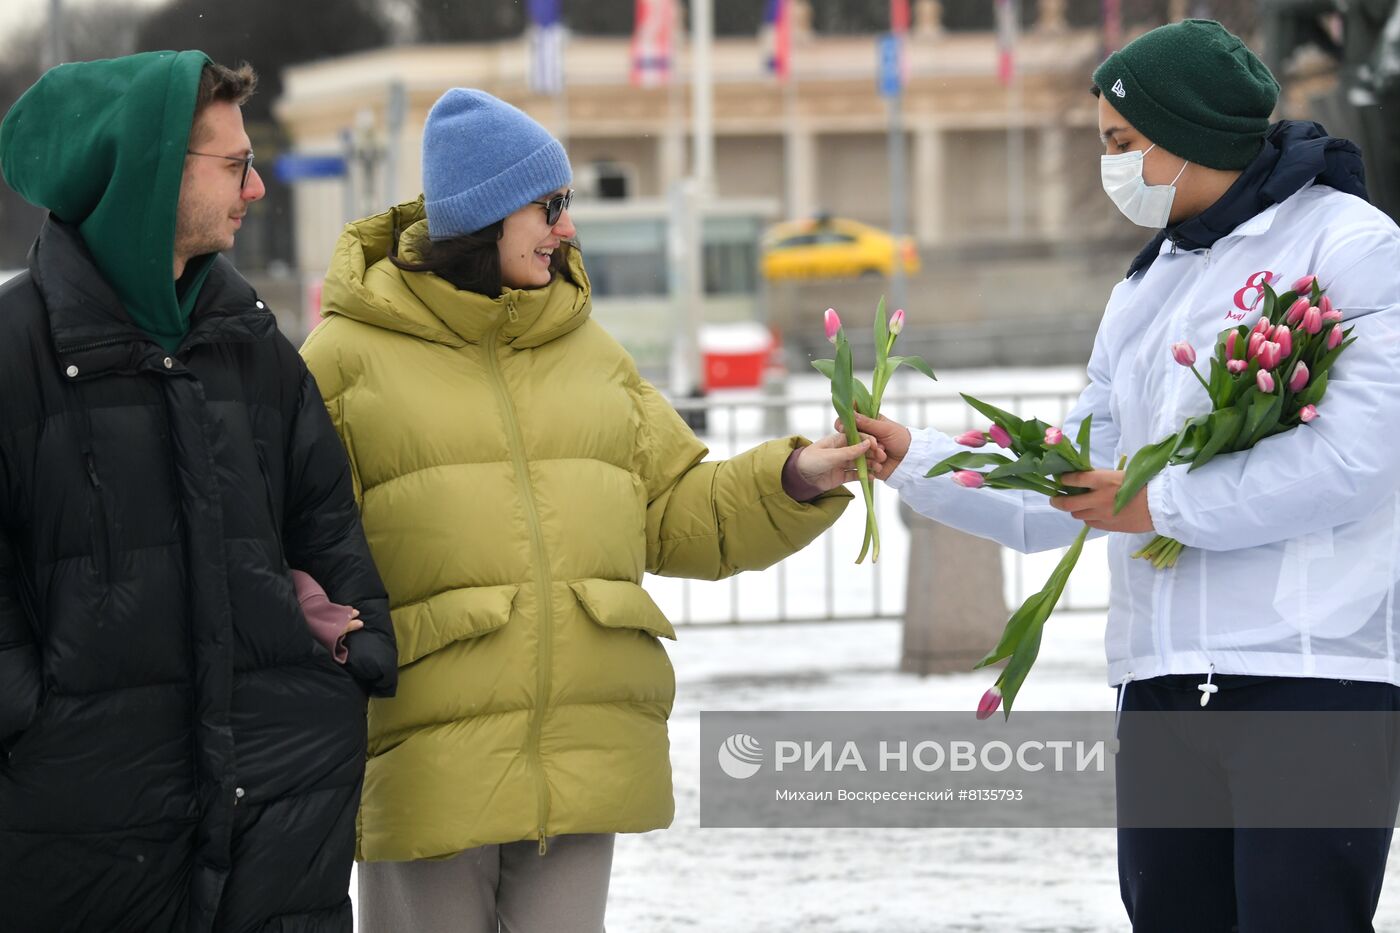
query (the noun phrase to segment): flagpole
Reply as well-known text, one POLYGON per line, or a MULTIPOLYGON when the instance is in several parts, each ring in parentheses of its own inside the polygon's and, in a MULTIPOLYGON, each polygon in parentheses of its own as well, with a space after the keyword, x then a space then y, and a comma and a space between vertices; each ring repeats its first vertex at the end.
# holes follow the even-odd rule
POLYGON ((1005 54, 1010 56, 1009 93, 1007 192, 1010 235, 1018 240, 1025 234, 1025 203, 1024 186, 1025 164, 1025 136, 1023 122, 1023 92, 1021 73, 1015 54, 1020 20, 1020 0, 1002 0, 1005 4, 1005 54))
MULTIPOLYGON (((693 174, 685 191, 685 212, 687 269, 682 341, 685 347, 682 356, 689 397, 703 396, 703 375, 699 336, 704 314, 705 287, 704 278, 704 221, 702 206, 712 193, 714 164, 712 47, 713 25, 713 0, 692 0, 691 6, 693 174)), ((699 429, 703 429, 703 419, 691 421, 699 429)))

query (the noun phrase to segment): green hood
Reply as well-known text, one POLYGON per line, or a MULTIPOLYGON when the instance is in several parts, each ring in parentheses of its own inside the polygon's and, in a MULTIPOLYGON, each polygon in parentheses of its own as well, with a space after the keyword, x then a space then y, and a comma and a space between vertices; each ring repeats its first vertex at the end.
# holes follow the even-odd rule
POLYGON ((189 315, 214 256, 189 261, 179 286, 173 279, 174 245, 178 199, 200 75, 208 56, 199 51, 160 51, 108 60, 67 64, 50 69, 13 106, 0 125, 0 168, 7 183, 28 201, 77 226, 102 275, 114 289, 133 322, 173 352, 188 329, 189 315))

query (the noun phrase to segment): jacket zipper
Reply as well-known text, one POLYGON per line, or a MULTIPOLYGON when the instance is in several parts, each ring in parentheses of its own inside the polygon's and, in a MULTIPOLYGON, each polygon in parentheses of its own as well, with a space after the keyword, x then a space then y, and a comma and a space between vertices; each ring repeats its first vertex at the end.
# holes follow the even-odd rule
POLYGON ((119 338, 111 338, 74 346, 70 347, 64 347, 59 349, 60 355, 72 354, 119 344, 132 342, 132 337, 121 337, 119 338))
POLYGON ((110 583, 110 545, 104 495, 101 482, 96 469, 94 453, 85 450, 84 455, 86 471, 93 490, 93 500, 95 532, 94 553, 99 579, 104 589, 102 596, 104 602, 107 596, 106 589, 110 583))
POLYGON ((504 381, 497 352, 497 339, 507 320, 515 320, 517 316, 514 307, 507 304, 507 317, 492 327, 483 341, 483 350, 502 413, 505 419, 515 472, 524 507, 537 574, 540 628, 537 685, 537 703, 530 722, 529 753, 535 767, 539 829, 539 852, 543 856, 547 851, 546 830, 549 801, 540 748, 542 724, 549 698, 552 637, 551 586, 548 563, 536 503, 531 489, 528 466, 515 409, 504 381))

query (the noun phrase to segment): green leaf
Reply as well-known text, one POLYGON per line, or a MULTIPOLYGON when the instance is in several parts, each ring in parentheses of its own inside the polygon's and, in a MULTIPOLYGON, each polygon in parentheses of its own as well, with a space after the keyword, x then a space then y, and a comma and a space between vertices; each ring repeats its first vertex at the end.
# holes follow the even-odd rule
POLYGON ((999 479, 1013 476, 1028 475, 1040 475, 1047 472, 1041 468, 1041 458, 1036 453, 1027 453, 1014 461, 1001 466, 987 474, 987 479, 999 479))
POLYGON ((926 473, 926 477, 935 477, 958 470, 969 469, 979 469, 991 466, 998 466, 1013 462, 1004 455, 992 453, 978 453, 971 451, 957 453, 948 457, 936 464, 926 473))
POLYGON ((1244 443, 1243 450, 1253 445, 1250 440, 1261 426, 1277 420, 1277 414, 1273 419, 1269 418, 1270 411, 1277 401, 1281 409, 1282 398, 1276 387, 1276 392, 1270 393, 1256 392, 1250 404, 1239 437, 1244 443))
POLYGON ((1086 525, 1063 556, 1050 576, 1034 607, 1028 624, 1015 645, 1010 661, 999 679, 1003 700, 1004 714, 1008 719, 1018 693, 1037 658, 1044 624, 1052 614, 1062 595, 1068 580, 1081 554, 1089 529, 1086 525))
POLYGON ((1344 332, 1344 341, 1333 349, 1324 354, 1310 369, 1311 377, 1316 378, 1327 373, 1336 360, 1357 338, 1350 337, 1353 328, 1344 332))
POLYGON ((1128 463, 1123 483, 1115 499, 1114 506, 1114 513, 1121 511, 1144 486, 1166 466, 1181 439, 1180 435, 1172 435, 1157 443, 1146 446, 1139 450, 1128 463))
POLYGON ((1092 414, 1088 414, 1082 421, 1078 431, 1077 440, 1080 455, 1084 463, 1092 464, 1090 452, 1091 436, 1092 414))
MULTIPOLYGON (((1253 429, 1241 432, 1240 441, 1242 441, 1241 449, 1250 449, 1269 432, 1279 421, 1282 415, 1284 398, 1281 385, 1278 391, 1262 396, 1269 400, 1269 405, 1263 411, 1253 429)), ((1250 414, 1251 418, 1255 413, 1255 405, 1251 405, 1250 414)), ((1246 427, 1250 426, 1247 418, 1246 427)))
POLYGON ((1197 454, 1188 471, 1193 471, 1204 465, 1216 455, 1234 442, 1240 431, 1244 420, 1243 414, 1236 407, 1216 410, 1211 416, 1212 425, 1209 434, 1209 438, 1197 454))
POLYGON ((964 393, 960 396, 971 406, 993 422, 1000 425, 1013 436, 1017 436, 1024 422, 1018 417, 964 393))
MULTIPOLYGON (((1083 467, 1075 462, 1071 462, 1059 448, 1069 445, 1065 442, 1050 449, 1041 459, 1039 472, 1044 475, 1057 477, 1068 472, 1084 472, 1083 467)), ((1075 458, 1079 457, 1076 451, 1075 458)))
POLYGON ((1037 658, 1043 632, 1044 619, 1040 619, 1021 640, 999 679, 1003 702, 1003 718, 1008 720, 1017 695, 1037 658))
POLYGON ((986 486, 995 489, 1019 490, 1037 493, 1049 497, 1065 494, 1051 485, 1049 481, 1034 475, 1025 475, 1021 476, 1015 476, 986 481, 986 486))
POLYGON ((1035 620, 1046 594, 1043 590, 1032 595, 1014 612, 1005 625, 999 641, 992 650, 973 666, 973 670, 981 669, 996 663, 1010 656, 1035 620))
POLYGON ((1315 377, 1296 398, 1299 407, 1310 404, 1316 405, 1321 402, 1325 394, 1329 376, 1324 372, 1320 377, 1315 377))
POLYGON ((890 356, 887 361, 888 370, 891 374, 901 366, 907 365, 937 381, 934 371, 928 363, 919 356, 890 356))
POLYGON ((1278 311, 1279 305, 1278 297, 1269 284, 1265 282, 1264 287, 1264 305, 1262 311, 1262 316, 1268 318, 1271 323, 1276 323, 1275 315, 1278 311))
POLYGON ((832 386, 832 397, 838 411, 844 413, 851 410, 854 399, 854 379, 852 373, 852 357, 849 343, 842 335, 838 334, 836 356, 833 367, 832 386))
POLYGON ((1032 419, 1023 423, 1018 431, 1011 432, 1014 440, 1019 441, 1021 446, 1032 450, 1045 449, 1045 434, 1050 425, 1038 419, 1032 419))
POLYGON ((834 371, 835 361, 830 359, 818 359, 811 362, 812 367, 830 380, 834 378, 834 371))
POLYGON ((860 379, 853 379, 854 404, 859 412, 870 417, 876 417, 876 413, 872 395, 870 391, 860 379))

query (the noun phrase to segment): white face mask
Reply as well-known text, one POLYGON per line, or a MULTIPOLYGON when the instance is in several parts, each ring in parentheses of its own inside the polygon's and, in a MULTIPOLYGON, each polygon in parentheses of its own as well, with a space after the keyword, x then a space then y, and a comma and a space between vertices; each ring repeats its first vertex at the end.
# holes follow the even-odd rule
POLYGON ((1146 154, 1156 147, 1154 143, 1148 150, 1101 156, 1101 179, 1104 190, 1121 212, 1133 223, 1149 228, 1160 229, 1167 226, 1176 191, 1175 184, 1184 173, 1187 162, 1170 185, 1147 185, 1143 176, 1143 161, 1146 154))

